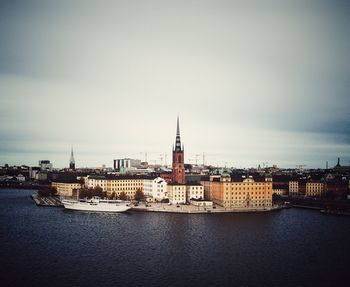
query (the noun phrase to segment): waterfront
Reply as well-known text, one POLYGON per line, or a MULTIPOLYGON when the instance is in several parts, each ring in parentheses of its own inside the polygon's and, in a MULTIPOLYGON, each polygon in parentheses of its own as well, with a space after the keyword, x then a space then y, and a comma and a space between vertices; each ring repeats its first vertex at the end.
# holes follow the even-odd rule
POLYGON ((1 272, 1 280, 8 286, 157 286, 332 286, 337 283, 344 285, 347 281, 347 274, 350 251, 350 221, 348 217, 325 216, 316 211, 299 209, 289 209, 273 212, 234 214, 183 214, 131 212, 120 214, 73 212, 58 208, 41 208, 36 206, 30 197, 32 190, 5 190, 0 190, 1 272))

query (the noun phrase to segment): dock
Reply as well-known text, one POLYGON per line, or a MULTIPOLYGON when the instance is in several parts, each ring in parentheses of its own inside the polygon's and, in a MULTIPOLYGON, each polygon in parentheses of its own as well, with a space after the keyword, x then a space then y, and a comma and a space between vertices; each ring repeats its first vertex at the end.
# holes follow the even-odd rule
POLYGON ((34 201, 37 206, 52 207, 63 207, 63 205, 58 197, 52 196, 42 197, 35 193, 31 195, 31 197, 34 201))

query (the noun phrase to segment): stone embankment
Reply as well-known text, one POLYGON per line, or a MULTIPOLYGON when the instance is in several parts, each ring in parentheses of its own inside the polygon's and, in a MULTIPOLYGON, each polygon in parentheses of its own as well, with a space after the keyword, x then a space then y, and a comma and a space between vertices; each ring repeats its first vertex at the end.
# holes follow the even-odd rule
POLYGON ((165 203, 152 203, 145 205, 146 204, 141 204, 137 206, 133 206, 132 211, 154 212, 177 213, 203 214, 204 213, 226 213, 249 212, 263 212, 282 209, 284 207, 278 206, 269 207, 261 208, 244 208, 228 209, 220 206, 208 207, 200 207, 192 205, 169 205, 165 203))

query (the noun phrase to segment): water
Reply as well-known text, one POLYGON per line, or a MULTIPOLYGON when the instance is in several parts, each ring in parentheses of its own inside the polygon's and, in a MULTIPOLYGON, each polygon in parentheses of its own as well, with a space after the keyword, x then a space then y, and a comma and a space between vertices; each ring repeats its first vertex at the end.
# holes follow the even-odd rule
POLYGON ((1 286, 200 286, 335 286, 335 284, 348 285, 348 270, 350 254, 350 218, 323 215, 316 211, 293 209, 264 213, 228 214, 169 214, 132 212, 120 214, 86 213, 69 211, 59 208, 37 207, 29 197, 33 190, 0 190, 0 240, 1 286))

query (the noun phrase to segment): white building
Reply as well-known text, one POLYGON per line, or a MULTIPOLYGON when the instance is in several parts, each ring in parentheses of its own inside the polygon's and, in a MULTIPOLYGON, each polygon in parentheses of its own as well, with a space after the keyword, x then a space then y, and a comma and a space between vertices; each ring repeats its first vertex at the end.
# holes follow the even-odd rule
POLYGON ((17 180, 23 182, 25 181, 25 176, 21 174, 18 174, 16 177, 17 180))
POLYGON ((175 204, 182 204, 186 203, 186 185, 182 184, 172 183, 167 185, 167 193, 169 200, 170 203, 175 204))
POLYGON ((141 167, 141 160, 135 159, 125 158, 123 159, 114 159, 114 166, 113 164, 114 170, 122 171, 125 170, 132 168, 137 168, 141 167))
POLYGON ((164 178, 158 177, 154 179, 144 179, 144 192, 145 196, 154 199, 152 200, 160 201, 165 198, 166 198, 167 187, 167 183, 164 178))
POLYGON ((85 186, 87 186, 89 188, 94 188, 98 186, 102 188, 103 191, 107 191, 107 180, 105 176, 93 175, 92 176, 88 176, 86 181, 85 182, 85 186))
POLYGON ((49 160, 39 160, 39 164, 40 170, 47 170, 52 171, 53 166, 52 165, 49 160))
POLYGON ((204 200, 204 189, 203 185, 199 184, 187 184, 186 187, 186 192, 187 202, 189 202, 193 199, 198 200, 204 200))

